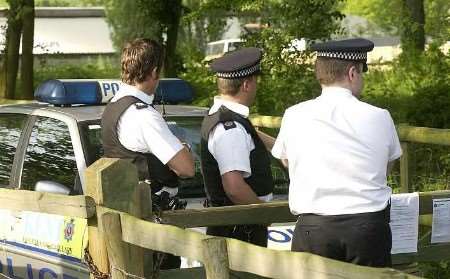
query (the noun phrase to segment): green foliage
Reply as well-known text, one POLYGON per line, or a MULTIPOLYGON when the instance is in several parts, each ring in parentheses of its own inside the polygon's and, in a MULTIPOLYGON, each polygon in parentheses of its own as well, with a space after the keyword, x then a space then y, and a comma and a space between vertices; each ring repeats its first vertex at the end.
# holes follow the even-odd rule
POLYGON ((379 68, 371 69, 365 78, 366 84, 362 99, 368 102, 381 107, 386 108, 391 112, 396 123, 408 123, 412 125, 439 128, 450 128, 450 112, 448 108, 450 105, 449 90, 450 92, 450 56, 443 53, 435 46, 431 45, 429 49, 422 54, 416 56, 404 57, 396 60, 390 65, 379 68))
POLYGON ((146 6, 141 0, 136 1, 104 0, 107 18, 106 19, 108 23, 112 28, 112 39, 114 44, 117 49, 121 49, 124 43, 133 39, 141 37, 152 38, 156 39, 158 41, 162 41, 162 25, 148 14, 153 12, 146 10, 150 5, 146 6))
MULTIPOLYGON (((395 35, 399 35, 399 28, 402 24, 403 17, 399 16, 399 12, 402 8, 402 0, 347 0, 342 10, 344 14, 349 14, 362 16, 382 29, 388 34, 395 35)), ((424 0, 425 12, 425 31, 426 35, 441 43, 447 41, 450 36, 450 15, 449 17, 450 3, 448 0, 424 0)), ((370 33, 371 30, 366 30, 370 33)))
POLYGON ((34 86, 35 88, 41 83, 46 80, 51 79, 120 79, 120 65, 100 65, 92 63, 93 64, 72 64, 60 65, 35 69, 34 74, 34 86))
MULTIPOLYGON (((240 15, 244 21, 259 16, 260 23, 270 26, 260 32, 246 35, 246 46, 255 46, 264 49, 263 68, 263 74, 260 78, 257 100, 253 110, 261 114, 276 115, 281 115, 287 107, 316 95, 320 92, 320 87, 314 77, 311 61, 311 53, 289 49, 293 39, 305 38, 309 41, 328 38, 333 34, 340 31, 338 21, 343 17, 338 11, 339 0, 331 1, 308 0, 302 1, 290 0, 276 1, 225 0, 223 1, 207 1, 195 12, 190 17, 200 17, 206 13, 213 12, 218 13, 240 15)), ((193 83, 195 88, 206 91, 198 92, 200 104, 208 104, 217 91, 212 76, 201 63, 186 63, 186 72, 182 76, 193 83)))
POLYGON ((320 87, 315 78, 312 65, 307 62, 311 60, 310 54, 306 52, 290 52, 286 51, 294 37, 288 34, 284 34, 279 31, 265 30, 256 36, 248 39, 248 44, 262 47, 264 50, 264 58, 262 62, 263 68, 263 73, 260 79, 256 104, 254 111, 260 114, 273 115, 282 115, 285 109, 290 106, 318 95, 320 92, 320 87), (262 42, 261 46, 256 42, 262 42))
POLYGON ((420 270, 424 273, 420 276, 422 276, 426 278, 437 278, 435 279, 444 278, 450 278, 450 266, 449 268, 450 262, 448 261, 438 261, 440 262, 426 263, 420 263, 419 266, 420 270))
POLYGON ((191 61, 186 64, 186 70, 180 74, 180 77, 186 80, 193 86, 195 93, 194 105, 208 107, 212 104, 213 96, 217 94, 217 88, 215 80, 215 76, 211 73, 206 65, 200 62, 191 61))

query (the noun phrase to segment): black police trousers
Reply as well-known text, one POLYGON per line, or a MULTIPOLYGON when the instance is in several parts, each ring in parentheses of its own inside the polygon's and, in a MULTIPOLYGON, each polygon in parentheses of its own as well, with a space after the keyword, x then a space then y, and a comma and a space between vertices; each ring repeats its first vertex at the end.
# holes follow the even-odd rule
POLYGON ((208 227, 206 232, 208 235, 233 238, 260 246, 267 247, 267 241, 268 235, 267 226, 261 225, 255 224, 257 225, 240 225, 224 226, 220 226, 208 227))
POLYGON ((391 259, 392 236, 389 224, 390 218, 389 214, 390 206, 382 211, 356 214, 326 216, 311 214, 302 214, 299 216, 295 227, 291 250, 301 252, 307 252, 338 260, 365 266, 380 267, 388 267, 392 266, 391 259))

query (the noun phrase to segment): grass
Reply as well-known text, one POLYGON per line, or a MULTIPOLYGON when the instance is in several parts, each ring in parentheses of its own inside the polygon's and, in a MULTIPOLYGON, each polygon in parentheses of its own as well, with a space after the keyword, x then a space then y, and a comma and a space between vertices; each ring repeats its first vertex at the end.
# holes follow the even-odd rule
POLYGON ((33 102, 34 101, 28 100, 20 100, 4 99, 0 98, 0 105, 4 105, 19 104, 25 104, 33 102))

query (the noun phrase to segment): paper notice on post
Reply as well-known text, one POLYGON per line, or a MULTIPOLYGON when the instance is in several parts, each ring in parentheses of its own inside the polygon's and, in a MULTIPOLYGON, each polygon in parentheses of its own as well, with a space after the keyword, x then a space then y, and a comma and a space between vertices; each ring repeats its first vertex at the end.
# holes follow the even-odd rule
POLYGON ((431 243, 435 243, 450 242, 450 201, 449 197, 444 199, 433 199, 433 209, 432 230, 431 243))
POLYGON ((391 210, 390 223, 392 234, 392 245, 391 254, 406 253, 412 253, 417 252, 418 232, 419 210, 419 196, 417 192, 416 193, 394 194, 391 197, 391 210))

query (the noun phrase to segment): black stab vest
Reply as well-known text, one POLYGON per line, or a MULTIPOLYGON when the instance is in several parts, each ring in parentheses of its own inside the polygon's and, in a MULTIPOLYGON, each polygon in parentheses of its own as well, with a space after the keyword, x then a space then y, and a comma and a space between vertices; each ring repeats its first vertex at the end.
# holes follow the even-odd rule
POLYGON ((208 200, 212 206, 224 206, 233 204, 226 195, 223 188, 221 177, 217 162, 208 149, 208 141, 210 132, 218 123, 226 123, 225 128, 229 127, 233 124, 225 122, 235 121, 241 124, 251 136, 254 142, 255 148, 250 153, 251 176, 244 179, 246 182, 258 196, 263 196, 273 192, 273 179, 270 167, 270 159, 269 154, 251 122, 247 119, 223 106, 216 113, 206 116, 203 121, 201 131, 201 166, 204 179, 204 185, 208 200))
POLYGON ((138 104, 142 104, 142 101, 135 97, 131 96, 127 96, 119 99, 118 101, 109 103, 106 107, 103 113, 101 122, 102 132, 102 138, 105 157, 131 159, 136 166, 138 171, 139 180, 142 181, 147 179, 150 180, 152 187, 152 192, 158 191, 164 186, 173 188, 178 187, 178 178, 176 174, 165 165, 154 155, 150 153, 142 153, 129 150, 122 145, 119 140, 117 130, 118 121, 122 115, 131 105, 135 105, 139 109, 146 109, 148 105, 138 106, 138 104))

